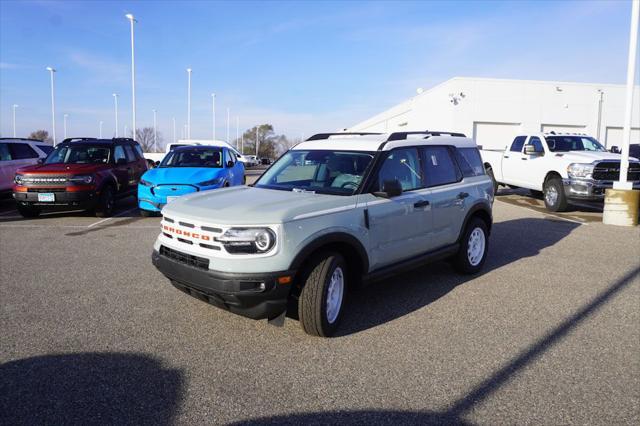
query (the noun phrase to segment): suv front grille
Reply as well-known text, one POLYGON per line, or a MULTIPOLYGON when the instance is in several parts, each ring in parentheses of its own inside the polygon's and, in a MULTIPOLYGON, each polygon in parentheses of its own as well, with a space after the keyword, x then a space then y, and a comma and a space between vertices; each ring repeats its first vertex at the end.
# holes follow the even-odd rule
POLYGON ((68 181, 68 176, 60 175, 45 175, 35 176, 25 175, 22 179, 24 185, 33 185, 38 186, 49 185, 47 186, 56 185, 65 185, 68 181))
POLYGON ((205 258, 187 254, 164 246, 160 246, 160 255, 164 256, 177 262, 193 267, 204 270, 209 270, 209 260, 205 258))
MULTIPOLYGON (((595 165, 593 173, 593 179, 598 180, 618 181, 620 173, 620 162, 601 162, 595 165)), ((627 181, 635 181, 640 180, 640 164, 634 163, 630 163, 627 175, 627 181)))

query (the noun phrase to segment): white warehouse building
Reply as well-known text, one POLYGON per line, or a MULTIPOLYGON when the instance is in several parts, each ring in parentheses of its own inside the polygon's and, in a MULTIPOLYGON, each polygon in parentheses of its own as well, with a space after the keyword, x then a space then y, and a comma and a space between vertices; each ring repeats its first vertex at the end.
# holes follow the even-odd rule
MULTIPOLYGON (((430 130, 460 132, 473 137, 478 144, 486 148, 505 148, 519 132, 568 132, 585 133, 595 137, 608 148, 621 145, 625 103, 625 85, 478 78, 456 77, 425 91, 418 89, 418 94, 412 98, 348 129, 350 131, 391 132, 395 131, 430 130)), ((634 105, 632 127, 632 143, 640 143, 640 86, 636 86, 634 92, 634 105)))

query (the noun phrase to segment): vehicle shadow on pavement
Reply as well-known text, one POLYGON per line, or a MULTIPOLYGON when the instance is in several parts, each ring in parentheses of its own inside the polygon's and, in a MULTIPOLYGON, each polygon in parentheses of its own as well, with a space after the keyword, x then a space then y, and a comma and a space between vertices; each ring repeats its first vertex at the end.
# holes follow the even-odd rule
POLYGON ((349 306, 345 311, 337 335, 343 336, 363 331, 391 321, 424 307, 444 296, 458 286, 466 283, 474 278, 522 259, 538 255, 540 251, 555 244, 567 236, 580 225, 571 222, 532 218, 523 218, 494 223, 490 234, 488 258, 480 275, 472 276, 458 274, 448 262, 439 262, 412 270, 382 281, 374 283, 351 295, 349 306))
POLYGON ((408 424, 423 425, 445 424, 460 425, 470 425, 475 423, 464 419, 467 414, 497 391, 521 371, 554 346, 562 342, 563 338, 592 316, 612 299, 632 283, 637 283, 640 278, 640 267, 637 267, 613 283, 559 324, 538 339, 485 379, 456 399, 444 411, 410 411, 364 410, 301 413, 239 421, 237 425, 329 424, 388 425, 408 424))
POLYGON ((184 380, 182 371, 164 367, 158 360, 142 354, 104 353, 74 353, 70 354, 49 355, 11 361, 0 365, 0 424, 151 424, 164 425, 172 423, 176 410, 180 406, 184 380))

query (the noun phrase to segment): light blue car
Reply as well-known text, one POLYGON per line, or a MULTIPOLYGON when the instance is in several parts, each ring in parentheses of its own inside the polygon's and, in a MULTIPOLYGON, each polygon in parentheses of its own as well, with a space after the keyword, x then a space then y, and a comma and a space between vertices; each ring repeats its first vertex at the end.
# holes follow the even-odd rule
POLYGON ((238 160, 233 151, 225 147, 200 145, 179 147, 169 152, 157 167, 146 172, 142 177, 138 186, 138 205, 142 216, 149 216, 160 212, 163 206, 178 197, 190 193, 244 184, 245 182, 244 165, 238 160))

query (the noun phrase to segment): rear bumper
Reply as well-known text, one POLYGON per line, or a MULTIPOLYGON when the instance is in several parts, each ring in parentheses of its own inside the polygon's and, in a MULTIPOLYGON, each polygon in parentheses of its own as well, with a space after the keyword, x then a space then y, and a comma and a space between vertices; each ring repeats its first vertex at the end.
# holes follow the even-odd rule
POLYGON ((190 295, 213 305, 245 317, 253 319, 269 319, 274 318, 286 311, 291 284, 281 284, 277 282, 278 277, 295 275, 295 271, 272 272, 260 274, 251 274, 233 273, 210 270, 205 270, 190 266, 165 256, 154 250, 152 256, 152 261, 156 268, 166 276, 176 288, 190 295))
MULTIPOLYGON (((604 200, 605 190, 613 187, 613 181, 600 181, 592 180, 570 179, 563 179, 563 183, 566 197, 571 199, 575 199, 593 201, 604 200)), ((640 189, 640 181, 635 181, 633 184, 633 189, 640 189)))
POLYGON ((15 192, 14 190, 13 195, 14 199, 21 205, 30 206, 35 206, 45 208, 57 208, 74 207, 85 209, 92 208, 97 204, 98 198, 96 191, 53 192, 56 201, 51 202, 42 202, 38 200, 38 192, 15 192))

